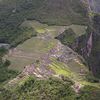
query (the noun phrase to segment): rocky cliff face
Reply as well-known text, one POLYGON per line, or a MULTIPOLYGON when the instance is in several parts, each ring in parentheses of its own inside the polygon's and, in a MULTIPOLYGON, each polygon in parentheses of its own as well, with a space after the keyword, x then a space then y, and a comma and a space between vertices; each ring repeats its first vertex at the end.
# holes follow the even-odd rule
POLYGON ((83 56, 86 60, 89 66, 89 68, 93 73, 94 75, 100 78, 100 14, 99 16, 100 11, 100 7, 98 5, 100 2, 99 0, 89 0, 88 2, 89 10, 88 8, 89 12, 88 10, 89 13, 93 13, 93 16, 90 16, 91 20, 90 18, 91 21, 87 31, 87 35, 86 33, 85 35, 78 38, 78 44, 74 44, 77 45, 75 49, 75 50, 83 56))
POLYGON ((100 77, 100 15, 95 15, 93 18, 93 27, 92 25, 93 29, 91 29, 93 34, 92 36, 93 36, 92 44, 92 48, 91 51, 92 49, 90 56, 88 57, 89 65, 91 66, 91 70, 95 73, 93 74, 99 77, 100 77))
POLYGON ((95 13, 93 17, 92 16, 92 21, 89 29, 87 33, 90 34, 86 37, 89 38, 87 40, 87 44, 85 45, 89 45, 88 44, 88 42, 92 42, 90 43, 89 44, 90 44, 87 49, 89 49, 87 50, 91 49, 91 52, 89 56, 88 55, 84 55, 85 57, 88 61, 89 67, 90 65, 90 70, 92 70, 94 75, 98 77, 100 77, 100 14, 99 16, 100 10, 100 5, 99 7, 100 1, 98 0, 89 0, 89 5, 92 12, 93 13, 95 13), (88 40, 91 38, 92 38, 92 40, 88 40), (92 32, 92 37, 91 35, 92 32))
POLYGON ((63 35, 58 36, 57 39, 59 39, 62 43, 66 45, 66 44, 70 46, 73 50, 77 52, 84 57, 87 62, 87 63, 89 67, 90 71, 92 71, 94 75, 100 78, 100 15, 97 13, 100 13, 100 7, 98 5, 100 2, 99 0, 82 0, 83 4, 86 5, 88 13, 90 19, 89 24, 87 29, 86 34, 80 36, 76 38, 75 37, 74 33, 72 36, 71 32, 72 33, 74 32, 72 32, 68 30, 63 33, 63 35))

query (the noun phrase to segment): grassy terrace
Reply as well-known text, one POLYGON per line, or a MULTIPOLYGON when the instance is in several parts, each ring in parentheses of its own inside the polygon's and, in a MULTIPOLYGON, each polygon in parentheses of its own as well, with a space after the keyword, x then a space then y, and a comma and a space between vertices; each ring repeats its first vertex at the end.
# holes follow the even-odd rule
MULTIPOLYGON (((56 74, 58 74, 58 75, 64 75, 72 79, 75 81, 77 80, 78 81, 84 80, 84 77, 83 76, 81 77, 79 72, 77 73, 78 72, 73 70, 74 67, 75 67, 73 64, 72 68, 70 68, 68 65, 63 63, 63 62, 59 62, 59 61, 57 61, 56 59, 52 59, 52 63, 50 64, 50 67, 56 72, 56 74), (73 70, 73 71, 72 71, 73 70)), ((78 71, 80 71, 81 66, 79 66, 77 68, 78 71)), ((75 62, 77 64, 77 62, 75 62)), ((85 68, 85 67, 84 67, 85 68)), ((86 71, 87 71, 87 70, 86 71)))
POLYGON ((54 40, 44 41, 46 40, 36 38, 32 38, 28 40, 21 45, 18 46, 16 51, 12 52, 12 55, 11 55, 7 57, 11 62, 11 66, 10 64, 9 68, 14 69, 21 71, 22 71, 25 66, 35 62, 37 60, 38 60, 44 55, 52 48, 56 45, 57 42, 54 40))
POLYGON ((63 30, 66 29, 70 28, 75 32, 76 36, 80 36, 86 33, 87 26, 74 24, 69 25, 65 26, 60 26, 52 25, 50 26, 46 24, 43 24, 35 20, 27 21, 29 20, 25 21, 21 24, 21 27, 29 27, 30 28, 31 27, 37 32, 39 33, 37 34, 41 33, 39 34, 47 32, 52 32, 50 33, 54 36, 57 36, 59 31, 61 34, 63 30))
MULTIPOLYGON (((66 76, 71 79, 72 81, 74 81, 76 84, 77 82, 80 83, 81 85, 87 85, 88 86, 89 85, 89 86, 94 86, 94 87, 100 88, 100 84, 97 83, 92 83, 87 81, 85 77, 85 75, 82 76, 80 76, 80 73, 77 72, 77 71, 75 72, 75 70, 72 69, 76 69, 74 68, 75 66, 72 66, 72 68, 69 67, 69 66, 63 63, 56 60, 56 59, 52 59, 53 62, 52 62, 52 64, 49 65, 51 69, 55 71, 57 75, 63 75, 66 76), (72 70, 73 70, 73 71, 72 70)), ((78 69, 77 70, 79 71, 81 66, 80 67, 79 66, 77 67, 78 69)), ((87 69, 84 67, 87 73, 87 69)), ((77 64, 77 62, 74 62, 74 64, 76 63, 77 64)))
MULTIPOLYGON (((79 25, 61 26, 49 26, 45 24, 42 24, 38 22, 33 20, 34 21, 26 21, 19 27, 31 27, 38 33, 37 36, 38 37, 34 37, 24 42, 24 43, 17 46, 16 51, 7 57, 11 62, 11 65, 9 67, 10 69, 14 69, 20 71, 22 71, 26 65, 28 65, 35 62, 37 60, 41 60, 41 56, 42 57, 46 54, 53 48, 55 47, 58 42, 58 40, 55 40, 54 37, 60 34, 65 30, 71 27, 76 34, 76 36, 81 36, 79 35, 85 34, 86 28, 88 27, 79 25)), ((99 84, 91 83, 87 81, 86 82, 85 75, 80 76, 80 72, 81 68, 85 72, 87 73, 88 71, 86 67, 80 61, 76 59, 74 59, 66 64, 58 61, 54 58, 51 58, 52 62, 49 64, 49 68, 51 68, 56 74, 57 75, 63 75, 68 77, 74 81, 75 82, 77 82, 83 85, 88 85, 98 87, 100 87, 100 85, 99 84)))
POLYGON ((8 67, 11 69, 15 69, 19 71, 22 71, 25 66, 35 62, 35 61, 40 59, 40 57, 46 54, 51 49, 55 47, 58 42, 59 41, 53 38, 60 34, 65 30, 69 28, 72 28, 75 32, 77 36, 84 34, 85 34, 86 28, 86 26, 77 25, 63 26, 49 26, 45 24, 42 24, 34 20, 32 21, 26 21, 21 24, 20 28, 28 27, 29 28, 33 28, 37 33, 37 37, 33 37, 30 39, 29 39, 23 43, 17 46, 15 51, 11 53, 12 54, 7 57, 7 60, 8 58, 11 62, 11 65, 8 67), (46 38, 48 39, 45 39, 46 38))

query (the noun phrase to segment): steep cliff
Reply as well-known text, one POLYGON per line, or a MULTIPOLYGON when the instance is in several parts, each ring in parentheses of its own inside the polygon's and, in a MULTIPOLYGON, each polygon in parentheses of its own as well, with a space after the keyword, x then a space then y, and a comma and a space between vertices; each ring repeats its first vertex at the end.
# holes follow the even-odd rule
MULTIPOLYGON (((87 61, 89 65, 90 70, 92 71, 95 76, 100 78, 100 14, 99 16, 100 10, 100 5, 99 7, 100 1, 98 0, 88 0, 88 9, 89 7, 88 11, 90 19, 90 24, 88 28, 87 33, 82 40, 80 39, 81 41, 85 41, 83 42, 84 46, 83 45, 79 51, 84 57, 87 61)), ((78 45, 79 48, 82 44, 83 43, 79 43, 79 47, 78 45)))
MULTIPOLYGON (((88 11, 90 18, 91 22, 88 28, 87 33, 88 33, 85 37, 84 35, 84 39, 81 41, 84 41, 83 44, 84 42, 84 46, 80 49, 83 51, 80 51, 81 53, 87 61, 89 65, 90 70, 92 71, 94 75, 100 78, 100 14, 99 16, 100 10, 100 5, 99 7, 100 1, 98 0, 88 0, 88 9, 89 7, 88 11)), ((79 48, 81 44, 82 45, 80 42, 79 44, 79 48)))
POLYGON ((89 20, 88 29, 87 27, 86 33, 78 37, 77 38, 73 32, 73 30, 69 31, 71 30, 66 30, 63 34, 58 36, 57 39, 59 39, 63 44, 68 45, 75 51, 77 52, 84 57, 88 65, 90 70, 95 76, 100 78, 100 14, 99 16, 100 10, 99 12, 100 8, 98 5, 100 2, 99 0, 84 0, 82 1, 83 3, 86 7, 88 12, 89 20))

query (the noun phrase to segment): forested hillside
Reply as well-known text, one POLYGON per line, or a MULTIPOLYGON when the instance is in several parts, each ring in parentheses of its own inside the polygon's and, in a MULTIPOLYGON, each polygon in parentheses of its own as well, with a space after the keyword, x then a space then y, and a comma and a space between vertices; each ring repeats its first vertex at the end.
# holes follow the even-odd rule
POLYGON ((28 0, 0 0, 0 100, 100 100, 100 58, 100 34, 99 36, 100 28, 100 15, 96 13, 100 11, 98 5, 99 1, 93 2, 94 0, 87 2, 87 0, 28 0), (96 7, 96 9, 93 8, 96 7))
POLYGON ((35 35, 35 32, 31 32, 32 31, 33 31, 32 29, 28 29, 24 30, 20 28, 21 23, 26 20, 32 20, 34 19, 39 21, 42 22, 49 24, 62 25, 68 25, 73 23, 80 24, 87 24, 87 19, 86 10, 82 4, 77 0, 71 0, 73 1, 67 0, 32 0, 4 0, 0 2, 0 42, 7 43, 9 43, 14 46, 15 45, 26 39, 31 37, 35 35), (24 38, 23 40, 19 39, 21 40, 17 39, 20 37, 21 39, 22 35, 24 38), (29 36, 27 33, 27 32, 30 32, 29 36), (27 35, 24 36, 24 34, 25 34, 27 35), (16 36, 16 40, 15 38, 16 36), (74 3, 75 2, 77 3, 74 3))

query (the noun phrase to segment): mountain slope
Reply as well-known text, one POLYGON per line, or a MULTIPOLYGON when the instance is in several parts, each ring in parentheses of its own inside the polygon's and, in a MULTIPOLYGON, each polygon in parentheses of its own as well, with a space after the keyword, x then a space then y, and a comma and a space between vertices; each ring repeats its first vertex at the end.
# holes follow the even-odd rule
POLYGON ((34 29, 37 33, 37 37, 34 37, 24 42, 24 43, 13 49, 12 48, 7 56, 5 57, 11 61, 11 65, 8 67, 11 69, 15 69, 23 72, 21 74, 22 77, 19 76, 10 82, 9 81, 8 87, 9 85, 13 86, 14 83, 19 83, 17 82, 22 80, 20 79, 28 76, 26 75, 34 75, 39 78, 42 79, 43 79, 47 78, 51 76, 56 77, 65 76, 72 80, 74 82, 84 86, 85 85, 87 85, 99 87, 99 83, 95 84, 95 78, 93 78, 93 83, 89 82, 91 80, 88 80, 87 76, 89 76, 89 72, 84 63, 83 65, 83 61, 85 61, 76 53, 67 46, 61 44, 59 40, 55 39, 58 35, 63 33, 65 30, 70 28, 75 29, 81 34, 80 27, 83 28, 85 32, 86 28, 83 27, 85 26, 80 26, 74 25, 74 28, 73 27, 72 25, 70 26, 49 26, 45 24, 42 24, 36 21, 26 21, 20 26, 23 27, 33 27, 34 29))
MULTIPOLYGON (((86 35, 87 31, 87 27, 89 23, 88 12, 83 3, 79 0, 2 0, 0 3, 0 42, 5 43, 9 43, 12 47, 8 50, 9 52, 7 54, 0 51, 0 64, 3 64, 0 66, 1 74, 5 77, 0 78, 0 82, 4 78, 0 85, 0 99, 3 100, 100 100, 100 88, 99 79, 95 78, 92 74, 88 69, 88 66, 86 62, 83 57, 78 54, 66 45, 61 44, 61 42, 55 38, 61 36, 64 43, 69 44, 73 42, 78 42, 74 40, 77 38, 77 40, 86 35), (20 73, 16 72, 19 71, 20 73)), ((79 42, 84 44, 84 37, 83 40, 79 42)), ((6 49, 2 45, 1 48, 6 49)), ((77 48, 80 49, 82 48, 77 48)))
POLYGON ((89 9, 88 10, 91 22, 88 28, 87 33, 87 34, 80 38, 79 41, 84 41, 78 44, 80 45, 77 47, 81 49, 78 49, 79 51, 84 57, 87 61, 89 65, 89 69, 92 71, 95 76, 100 78, 100 45, 99 47, 100 43, 100 7, 99 5, 100 1, 98 0, 88 0, 88 5, 87 5, 89 9), (86 53, 89 49, 90 48, 90 55, 86 55, 88 54, 86 53), (90 42, 89 40, 91 37, 92 41, 90 42), (82 54, 82 51, 79 50, 84 49, 83 52, 82 54), (90 46, 90 47, 88 47, 88 43, 90 46))

